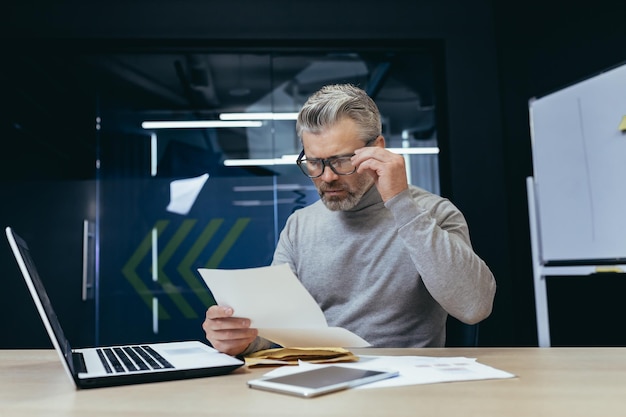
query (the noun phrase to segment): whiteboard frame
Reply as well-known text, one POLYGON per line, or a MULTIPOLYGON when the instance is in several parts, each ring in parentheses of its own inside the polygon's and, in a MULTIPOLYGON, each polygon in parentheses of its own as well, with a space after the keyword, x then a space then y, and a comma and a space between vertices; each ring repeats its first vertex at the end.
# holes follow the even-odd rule
MULTIPOLYGON (((540 256, 540 233, 535 195, 535 186, 533 176, 526 178, 527 189, 531 248, 536 319, 538 342, 539 347, 550 347, 551 345, 548 302, 546 280, 548 276, 581 276, 588 275, 599 272, 605 266, 591 265, 553 266, 545 265, 540 256)), ((620 271, 624 272, 618 264, 611 267, 616 271, 620 271)))

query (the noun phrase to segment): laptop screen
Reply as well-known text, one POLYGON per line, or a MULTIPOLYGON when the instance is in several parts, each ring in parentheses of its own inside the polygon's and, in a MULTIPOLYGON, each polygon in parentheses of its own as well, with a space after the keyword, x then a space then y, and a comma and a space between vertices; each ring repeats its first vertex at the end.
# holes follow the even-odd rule
MULTIPOLYGON (((7 228, 7 234, 13 250, 18 249, 19 254, 15 254, 19 265, 26 280, 31 282, 37 297, 40 300, 41 308, 38 304, 38 309, 43 308, 45 315, 56 340, 63 354, 65 361, 69 367, 73 375, 75 374, 71 348, 68 341, 65 336, 47 294, 30 254, 30 252, 26 242, 17 235, 11 230, 7 228), (11 239, 12 237, 16 245, 14 248, 11 239), (20 257, 24 264, 20 263, 20 257), (22 270, 26 267, 26 271, 22 270)), ((34 296, 31 289, 31 295, 34 296)))

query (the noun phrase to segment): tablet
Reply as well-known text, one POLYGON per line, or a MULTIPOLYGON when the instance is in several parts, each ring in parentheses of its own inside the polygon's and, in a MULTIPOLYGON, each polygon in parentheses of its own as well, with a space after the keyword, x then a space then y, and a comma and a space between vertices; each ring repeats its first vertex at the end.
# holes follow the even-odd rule
POLYGON ((366 369, 351 368, 342 366, 333 365, 286 375, 266 378, 256 379, 248 381, 248 387, 303 397, 312 397, 349 388, 397 376, 398 371, 389 371, 366 369))

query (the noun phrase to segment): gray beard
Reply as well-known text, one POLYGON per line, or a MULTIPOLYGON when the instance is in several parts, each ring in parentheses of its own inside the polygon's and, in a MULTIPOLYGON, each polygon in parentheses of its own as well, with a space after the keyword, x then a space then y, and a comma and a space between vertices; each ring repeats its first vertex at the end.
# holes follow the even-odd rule
POLYGON ((347 211, 355 208, 372 185, 364 178, 364 180, 358 183, 356 191, 348 191, 346 198, 326 197, 322 190, 318 189, 318 193, 322 201, 327 208, 332 211, 347 211))
POLYGON ((323 194, 320 196, 322 201, 329 210, 334 211, 345 211, 353 209, 360 201, 363 194, 358 195, 354 193, 349 193, 346 197, 341 199, 333 198, 326 198, 323 194))

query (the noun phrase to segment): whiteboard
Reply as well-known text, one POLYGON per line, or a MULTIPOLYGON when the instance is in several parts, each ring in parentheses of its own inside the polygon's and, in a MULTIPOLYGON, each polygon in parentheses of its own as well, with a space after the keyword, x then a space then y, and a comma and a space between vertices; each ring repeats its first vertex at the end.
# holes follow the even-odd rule
POLYGON ((540 98, 529 100, 529 109, 533 166, 533 174, 540 256, 543 263, 567 261, 607 261, 626 259, 626 132, 622 132, 626 108, 626 63, 540 98))

